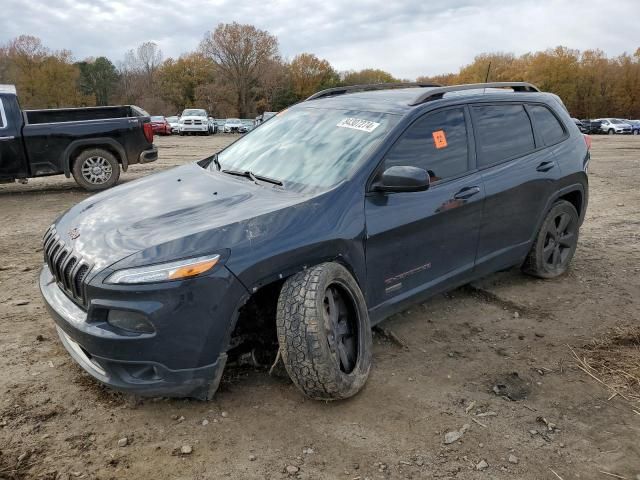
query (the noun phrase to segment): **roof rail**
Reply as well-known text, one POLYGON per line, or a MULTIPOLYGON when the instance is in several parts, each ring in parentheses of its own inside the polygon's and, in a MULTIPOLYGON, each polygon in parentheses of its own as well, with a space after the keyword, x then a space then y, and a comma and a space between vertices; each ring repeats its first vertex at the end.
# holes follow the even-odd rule
POLYGON ((11 94, 17 95, 15 94, 17 94, 15 85, 0 84, 0 93, 11 94))
POLYGON ((539 92, 540 90, 532 84, 525 82, 494 82, 490 83, 467 84, 441 87, 431 89, 418 96, 410 105, 411 106, 419 105, 428 101, 442 98, 447 93, 459 91, 492 88, 510 88, 515 92, 539 92))
POLYGON ((338 95, 363 91, 370 91, 391 89, 404 88, 410 88, 415 87, 419 88, 432 87, 440 87, 441 85, 437 84, 410 82, 401 82, 399 83, 389 83, 367 84, 336 87, 327 89, 317 92, 306 99, 305 101, 313 100, 329 96, 338 95))

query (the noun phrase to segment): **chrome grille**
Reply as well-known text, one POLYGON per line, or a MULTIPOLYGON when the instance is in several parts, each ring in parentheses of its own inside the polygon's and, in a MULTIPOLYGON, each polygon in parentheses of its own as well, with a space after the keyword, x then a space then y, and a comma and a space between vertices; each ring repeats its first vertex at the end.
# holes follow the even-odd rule
POLYGON ((44 260, 60 288, 76 303, 86 307, 86 298, 84 280, 89 271, 91 266, 81 256, 76 253, 61 240, 54 227, 51 227, 45 234, 43 241, 44 260))

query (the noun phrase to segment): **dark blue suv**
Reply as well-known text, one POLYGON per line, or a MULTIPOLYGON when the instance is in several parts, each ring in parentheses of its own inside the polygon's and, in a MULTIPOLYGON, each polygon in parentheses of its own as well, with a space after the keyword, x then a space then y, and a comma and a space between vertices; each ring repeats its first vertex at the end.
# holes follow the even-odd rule
POLYGON ((537 277, 552 278, 565 272, 573 256, 588 200, 587 170, 590 140, 581 134, 558 97, 526 83, 495 83, 445 87, 410 84, 347 87, 325 90, 284 111, 216 155, 94 195, 64 213, 46 233, 40 287, 65 347, 77 362, 96 379, 115 388, 142 394, 210 398, 217 388, 227 360, 255 354, 259 347, 276 347, 291 378, 308 397, 340 400, 361 390, 371 367, 371 326, 408 305, 496 271, 515 266, 537 277))

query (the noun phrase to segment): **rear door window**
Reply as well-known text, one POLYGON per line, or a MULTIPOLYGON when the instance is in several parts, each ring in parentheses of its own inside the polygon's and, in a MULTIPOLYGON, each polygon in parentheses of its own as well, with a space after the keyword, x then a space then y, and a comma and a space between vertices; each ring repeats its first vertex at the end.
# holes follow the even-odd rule
POLYGON ((419 119, 408 128, 389 151, 385 160, 385 169, 394 166, 412 166, 422 168, 430 172, 432 182, 454 177, 463 174, 469 169, 468 158, 468 143, 465 116, 462 108, 453 108, 427 114, 419 119))
POLYGON ((536 130, 540 135, 546 145, 552 145, 562 140, 565 136, 565 131, 562 125, 553 113, 546 107, 538 105, 530 105, 528 108, 532 115, 535 124, 536 130))
POLYGON ((524 155, 535 149, 535 142, 531 122, 523 105, 491 105, 473 106, 474 129, 478 153, 478 166, 481 167, 494 164, 506 160, 524 155))

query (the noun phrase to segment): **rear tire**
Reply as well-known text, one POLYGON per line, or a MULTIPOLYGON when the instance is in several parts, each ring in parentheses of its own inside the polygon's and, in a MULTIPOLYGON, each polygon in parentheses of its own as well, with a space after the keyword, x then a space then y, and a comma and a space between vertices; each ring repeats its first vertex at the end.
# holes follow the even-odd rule
POLYGON ((336 263, 324 263, 290 277, 284 284, 279 297, 277 312, 277 333, 283 361, 290 378, 304 394, 313 399, 330 400, 344 399, 355 395, 365 384, 371 367, 372 345, 372 335, 365 300, 355 280, 344 267, 336 263))
POLYGON ((535 276, 546 279, 558 277, 566 272, 576 250, 579 232, 579 217, 574 205, 563 199, 554 204, 548 213, 540 229, 532 247, 522 267, 523 272, 535 276))
POLYGON ((98 191, 107 189, 115 185, 118 181, 120 174, 120 166, 115 156, 107 150, 97 148, 82 151, 76 158, 73 164, 72 173, 76 182, 83 188, 89 191, 98 191))

